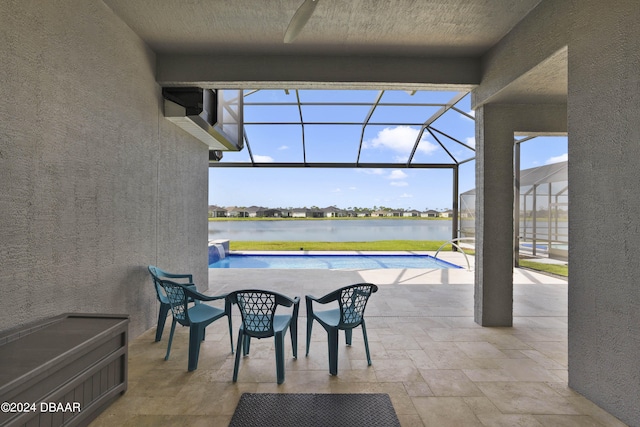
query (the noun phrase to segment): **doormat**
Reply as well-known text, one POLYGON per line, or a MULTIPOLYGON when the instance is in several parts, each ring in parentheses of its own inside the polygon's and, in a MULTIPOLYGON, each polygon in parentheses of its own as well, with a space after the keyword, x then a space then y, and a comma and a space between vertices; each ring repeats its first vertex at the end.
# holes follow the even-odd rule
POLYGON ((319 427, 377 427, 399 427, 400 424, 388 394, 319 394, 251 393, 243 393, 236 408, 229 427, 268 427, 272 426, 319 427))

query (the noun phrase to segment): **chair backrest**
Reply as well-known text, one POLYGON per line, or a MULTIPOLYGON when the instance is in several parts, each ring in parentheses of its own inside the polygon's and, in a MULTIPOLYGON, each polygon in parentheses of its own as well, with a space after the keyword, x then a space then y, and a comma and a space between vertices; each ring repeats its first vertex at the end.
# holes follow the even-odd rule
POLYGON ((156 279, 166 294, 167 299, 171 307, 173 318, 179 323, 184 326, 190 326, 190 321, 188 311, 188 296, 185 290, 185 285, 167 280, 156 279))
POLYGON ((228 296, 231 302, 238 305, 241 314, 244 330, 247 335, 258 338, 270 337, 274 335, 274 318, 277 306, 280 305, 291 306, 291 300, 283 295, 274 292, 259 290, 242 290, 232 292, 228 296))
POLYGON ((155 288, 157 297, 160 302, 167 304, 169 301, 162 289, 160 282, 160 277, 165 277, 166 273, 162 270, 155 266, 151 265, 147 267, 151 275, 154 287, 155 288))
POLYGON ((338 299, 340 311, 340 322, 338 325, 339 328, 348 328, 358 326, 362 321, 366 305, 371 294, 379 290, 376 285, 369 283, 361 283, 344 287, 338 290, 340 294, 338 299))

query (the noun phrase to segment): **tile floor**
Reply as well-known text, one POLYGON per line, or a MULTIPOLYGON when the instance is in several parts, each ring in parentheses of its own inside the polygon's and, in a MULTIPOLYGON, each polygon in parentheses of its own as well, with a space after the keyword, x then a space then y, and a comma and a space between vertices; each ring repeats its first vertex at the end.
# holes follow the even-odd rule
MULTIPOLYGON (((129 390, 96 419, 90 426, 227 426, 242 392, 321 393, 389 393, 402 426, 625 426, 621 422, 567 387, 567 281, 523 270, 514 272, 514 327, 482 328, 473 321, 473 272, 462 270, 373 270, 355 271, 305 270, 210 270, 209 295, 242 288, 255 287, 271 289, 302 299, 298 329, 298 359, 292 359, 291 344, 287 336, 285 383, 276 385, 273 339, 252 340, 250 356, 241 359, 238 383, 231 382, 234 358, 231 353, 227 325, 224 320, 209 325, 196 372, 187 372, 188 329, 177 328, 170 360, 164 361, 170 322, 169 318, 162 342, 154 343, 155 327, 130 342, 129 390), (381 290, 370 299, 366 315, 373 366, 367 366, 360 328, 355 331, 351 348, 344 345, 344 336, 340 336, 338 376, 328 374, 326 334, 318 324, 314 324, 310 355, 305 357, 306 321, 304 294, 320 296, 338 287, 364 281, 377 283, 381 290)), ((233 317, 235 332, 241 319, 237 315, 233 317)))

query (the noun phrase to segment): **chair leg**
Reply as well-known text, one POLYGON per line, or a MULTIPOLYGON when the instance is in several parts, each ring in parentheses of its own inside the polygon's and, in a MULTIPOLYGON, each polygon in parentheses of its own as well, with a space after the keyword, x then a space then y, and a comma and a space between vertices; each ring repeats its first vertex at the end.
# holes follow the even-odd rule
POLYGON ((202 341, 204 340, 205 327, 202 325, 197 325, 192 324, 190 327, 189 348, 188 357, 188 371, 192 371, 196 369, 198 364, 200 346, 202 341))
POLYGON ((347 345, 351 346, 352 342, 352 333, 353 329, 346 329, 345 332, 346 345, 347 345))
POLYGON ((327 330, 328 336, 328 342, 329 364, 329 370, 331 375, 337 375, 338 367, 338 328, 331 328, 327 330))
POLYGON ((307 318, 307 327, 306 350, 306 356, 308 356, 310 347, 311 335, 314 317, 313 308, 313 302, 309 298, 305 298, 306 302, 307 318))
POLYGON ((306 356, 308 356, 310 347, 311 337, 313 322, 313 317, 309 316, 307 319, 307 327, 306 348, 306 356))
POLYGON ((243 356, 247 356, 249 354, 250 348, 250 343, 251 337, 248 335, 244 335, 243 352, 243 356))
POLYGON ((237 378, 239 366, 240 355, 243 350, 243 333, 242 328, 239 332, 237 342, 237 346, 234 367, 233 378, 233 382, 237 382, 237 378))
POLYGON ((292 322, 289 327, 290 329, 291 341, 292 345, 293 357, 297 359, 297 322, 292 322))
POLYGON ((285 375, 284 372, 284 334, 285 331, 275 333, 275 346, 276 360, 276 364, 277 384, 283 384, 285 375))
POLYGON ((167 347, 167 351, 165 356, 165 360, 168 360, 169 358, 172 342, 175 329, 176 325, 177 321, 176 323, 175 317, 172 322, 172 324, 169 339, 167 347))
POLYGON ((368 365, 370 366, 371 365, 371 361, 369 349, 367 336, 365 323, 363 318, 361 325, 362 329, 366 353, 368 365))
POLYGON ((155 341, 157 342, 161 340, 168 313, 170 309, 170 304, 161 303, 159 313, 156 332, 155 341))
POLYGON ((234 353, 233 342, 232 320, 232 319, 231 315, 228 315, 229 334, 230 338, 231 350, 232 355, 234 353))

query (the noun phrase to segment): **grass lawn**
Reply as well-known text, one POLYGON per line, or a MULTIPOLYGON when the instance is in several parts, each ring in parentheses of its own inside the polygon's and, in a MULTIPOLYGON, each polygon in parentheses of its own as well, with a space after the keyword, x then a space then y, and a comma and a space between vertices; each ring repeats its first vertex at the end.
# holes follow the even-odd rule
POLYGON ((530 269, 553 274, 565 277, 568 277, 568 265, 564 265, 543 263, 538 263, 534 261, 520 259, 519 264, 521 267, 530 268, 530 269))

